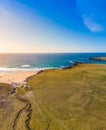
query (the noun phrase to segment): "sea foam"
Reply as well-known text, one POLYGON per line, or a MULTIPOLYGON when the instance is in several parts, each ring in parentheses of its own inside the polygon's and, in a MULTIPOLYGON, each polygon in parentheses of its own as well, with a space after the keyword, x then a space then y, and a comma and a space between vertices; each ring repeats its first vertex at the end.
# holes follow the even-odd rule
POLYGON ((22 68, 29 68, 31 66, 28 64, 24 65, 21 65, 22 68))

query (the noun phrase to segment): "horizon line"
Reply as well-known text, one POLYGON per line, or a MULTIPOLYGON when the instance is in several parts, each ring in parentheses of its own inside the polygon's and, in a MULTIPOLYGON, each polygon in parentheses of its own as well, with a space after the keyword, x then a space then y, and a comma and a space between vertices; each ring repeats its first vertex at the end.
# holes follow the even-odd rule
POLYGON ((55 54, 68 53, 106 53, 106 52, 102 52, 97 51, 93 52, 0 52, 0 54, 55 54))

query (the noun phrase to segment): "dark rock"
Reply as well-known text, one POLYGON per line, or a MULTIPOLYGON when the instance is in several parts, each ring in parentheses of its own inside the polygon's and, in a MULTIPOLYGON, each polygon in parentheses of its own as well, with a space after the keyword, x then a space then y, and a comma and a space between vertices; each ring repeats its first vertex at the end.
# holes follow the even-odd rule
POLYGON ((62 68, 64 70, 65 69, 69 69, 74 67, 75 66, 80 65, 78 64, 83 64, 83 62, 75 61, 72 65, 62 68))
POLYGON ((106 57, 90 57, 89 60, 100 61, 106 61, 106 57))

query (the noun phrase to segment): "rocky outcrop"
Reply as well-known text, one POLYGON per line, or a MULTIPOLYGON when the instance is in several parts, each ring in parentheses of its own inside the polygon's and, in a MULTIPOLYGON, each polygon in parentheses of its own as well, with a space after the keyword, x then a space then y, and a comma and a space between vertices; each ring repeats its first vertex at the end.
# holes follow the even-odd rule
POLYGON ((102 61, 106 61, 106 57, 90 57, 89 60, 102 61))
POLYGON ((64 70, 65 69, 69 69, 74 67, 75 66, 79 65, 80 64, 84 64, 81 62, 77 61, 72 64, 72 65, 62 68, 64 70))

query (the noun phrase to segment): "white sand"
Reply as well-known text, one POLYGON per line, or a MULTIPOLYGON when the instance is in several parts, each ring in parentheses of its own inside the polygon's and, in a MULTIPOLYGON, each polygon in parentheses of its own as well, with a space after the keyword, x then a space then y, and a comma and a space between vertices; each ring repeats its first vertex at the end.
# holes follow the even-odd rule
POLYGON ((0 73, 0 83, 6 83, 10 84, 15 82, 18 83, 22 83, 27 77, 37 74, 38 71, 20 71, 16 72, 9 72, 5 73, 7 72, 2 73, 4 72, 0 73))

